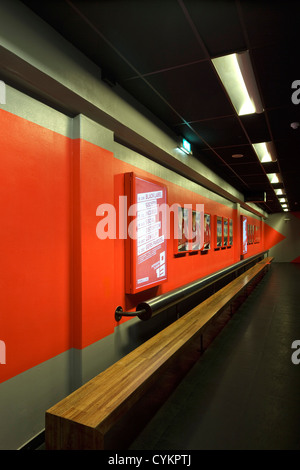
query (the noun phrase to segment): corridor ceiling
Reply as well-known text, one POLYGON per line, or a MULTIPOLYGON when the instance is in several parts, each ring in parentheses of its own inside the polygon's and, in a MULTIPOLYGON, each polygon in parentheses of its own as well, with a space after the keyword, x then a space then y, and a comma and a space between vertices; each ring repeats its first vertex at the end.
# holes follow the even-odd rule
POLYGON ((60 0, 24 0, 23 2, 101 68, 104 79, 112 86, 117 83, 147 108, 179 136, 185 137, 192 145, 194 156, 214 171, 243 194, 266 192, 266 201, 258 204, 267 213, 279 212, 283 210, 266 173, 281 173, 284 191, 288 199, 288 206, 291 211, 299 211, 300 203, 299 153, 300 145, 300 129, 292 129, 291 123, 300 121, 300 104, 292 102, 292 95, 300 100, 300 92, 291 88, 294 81, 300 80, 299 59, 300 1, 208 0, 60 0), (245 50, 249 52, 264 111, 258 114, 238 116, 212 64, 213 58, 245 50), (256 155, 251 144, 271 141, 275 145, 277 161, 262 164, 256 155), (232 158, 237 154, 242 154, 242 158, 232 158))

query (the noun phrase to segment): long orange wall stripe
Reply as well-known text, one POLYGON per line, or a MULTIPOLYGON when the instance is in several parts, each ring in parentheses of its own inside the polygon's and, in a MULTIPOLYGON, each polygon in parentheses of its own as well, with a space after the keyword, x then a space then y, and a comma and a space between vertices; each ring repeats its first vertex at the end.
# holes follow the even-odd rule
MULTIPOLYGON (((114 310, 119 304, 128 309, 134 309, 138 302, 172 289, 229 265, 240 260, 237 211, 220 203, 200 196, 192 191, 152 175, 118 159, 110 152, 83 140, 73 140, 1 110, 0 115, 2 153, 0 163, 0 206, 3 229, 0 234, 1 258, 1 330, 0 338, 7 345, 7 364, 0 368, 0 382, 7 379, 73 347, 81 349, 113 333, 115 327, 114 310), (212 216, 219 215, 234 219, 234 240, 232 248, 216 251, 212 248, 206 255, 197 254, 174 258, 173 240, 169 241, 167 254, 169 274, 168 281, 157 288, 132 296, 125 295, 125 265, 124 240, 99 240, 96 234, 97 218, 96 211, 99 204, 105 203, 117 205, 119 196, 124 195, 124 173, 133 171, 166 184, 168 191, 168 203, 191 204, 204 203, 206 212, 212 216)), ((263 246, 262 242, 249 247, 247 256, 260 252, 263 246)))

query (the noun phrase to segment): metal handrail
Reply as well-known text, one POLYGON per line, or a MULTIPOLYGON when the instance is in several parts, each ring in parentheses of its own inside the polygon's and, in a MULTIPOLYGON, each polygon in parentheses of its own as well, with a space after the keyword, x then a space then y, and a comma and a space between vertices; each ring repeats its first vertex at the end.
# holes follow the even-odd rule
POLYGON ((143 321, 148 320, 153 316, 170 307, 186 299, 220 280, 226 276, 252 263, 259 258, 263 258, 269 252, 267 250, 244 260, 242 260, 221 270, 192 282, 166 293, 162 294, 147 301, 139 303, 136 308, 136 311, 123 311, 122 307, 118 306, 115 311, 115 319, 118 323, 124 315, 126 317, 137 317, 143 321))

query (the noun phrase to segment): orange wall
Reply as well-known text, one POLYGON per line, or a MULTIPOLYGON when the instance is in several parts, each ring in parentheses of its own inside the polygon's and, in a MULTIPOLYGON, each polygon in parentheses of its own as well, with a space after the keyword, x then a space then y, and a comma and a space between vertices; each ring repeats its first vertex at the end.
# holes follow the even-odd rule
MULTIPOLYGON (((2 142, 0 165, 0 202, 2 229, 0 233, 1 260, 0 325, 0 339, 6 342, 7 365, 0 367, 0 382, 12 377, 73 347, 81 349, 113 333, 116 325, 114 314, 115 308, 119 305, 128 310, 134 308, 138 302, 155 296, 218 270, 240 260, 240 243, 238 229, 237 211, 227 206, 203 197, 168 181, 162 180, 119 160, 110 152, 83 140, 73 140, 1 110, 0 115, 2 142), (216 251, 212 248, 208 253, 175 257, 173 251, 173 240, 168 241, 168 281, 156 288, 131 296, 125 294, 125 263, 124 240, 98 240, 96 233, 97 219, 96 210, 101 203, 117 204, 119 196, 124 194, 124 173, 135 171, 141 176, 149 177, 166 185, 168 190, 168 203, 191 204, 204 203, 206 212, 211 214, 214 224, 214 214, 232 218, 234 225, 234 243, 232 248, 216 251)), ((263 241, 249 247, 247 257, 263 250, 263 241)))
POLYGON ((0 381, 3 381, 70 348, 70 266, 71 260, 70 251, 71 169, 70 165, 71 143, 68 139, 2 110, 0 114, 1 140, 0 176, 0 206, 1 220, 0 243, 1 256, 0 303, 0 337, 6 344, 6 365, 0 367, 0 381))
MULTIPOLYGON (((76 156, 80 170, 79 186, 80 202, 80 213, 77 217, 75 225, 80 231, 81 248, 79 247, 81 262, 81 271, 74 274, 81 277, 77 281, 77 296, 79 288, 82 284, 81 301, 81 311, 77 312, 74 342, 74 347, 81 349, 113 332, 117 324, 114 319, 114 311, 119 304, 126 310, 134 309, 139 302, 164 293, 222 268, 240 260, 240 241, 237 229, 237 212, 230 207, 202 197, 195 193, 170 182, 156 177, 119 160, 110 152, 83 140, 78 143, 78 151, 76 156), (230 248, 216 251, 212 248, 207 254, 186 255, 182 257, 174 257, 173 239, 168 242, 168 281, 159 286, 134 295, 125 295, 125 240, 98 240, 96 233, 96 226, 100 219, 96 215, 96 210, 99 205, 105 203, 113 204, 118 207, 119 196, 124 196, 124 174, 132 171, 136 172, 139 176, 153 179, 167 186, 169 206, 175 203, 184 204, 191 204, 204 203, 206 213, 211 213, 213 225, 214 214, 234 219, 234 245, 230 248)), ((249 245, 247 257, 251 256, 262 251, 263 240, 260 244, 249 245)), ((248 217, 249 223, 259 223, 255 218, 248 217)), ((130 321, 124 317, 121 322, 130 321)))

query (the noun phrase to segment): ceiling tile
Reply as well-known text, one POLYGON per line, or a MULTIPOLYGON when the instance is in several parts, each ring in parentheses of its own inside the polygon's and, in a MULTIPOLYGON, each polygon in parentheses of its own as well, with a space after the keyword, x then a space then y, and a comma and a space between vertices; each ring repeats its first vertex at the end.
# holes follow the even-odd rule
POLYGON ((250 140, 252 143, 269 142, 271 138, 268 128, 266 118, 264 113, 259 114, 255 114, 240 116, 240 119, 250 140))
POLYGON ((292 92, 291 91, 291 86, 293 81, 299 78, 299 75, 297 71, 297 62, 298 51, 290 49, 287 51, 283 44, 261 47, 252 51, 251 55, 253 62, 253 67, 260 85, 261 92, 263 97, 264 109, 275 108, 290 105, 292 92))
POLYGON ((188 122, 203 119, 213 118, 234 113, 232 107, 224 93, 211 64, 208 60, 194 64, 166 71, 156 74, 147 77, 147 80, 170 105, 188 122))
POLYGON ((299 2, 295 0, 285 0, 283 3, 281 0, 263 1, 253 1, 240 1, 239 3, 246 32, 250 47, 255 48, 266 45, 291 41, 295 38, 297 40, 298 35, 296 33, 298 29, 300 9, 299 8, 299 2))
POLYGON ((231 2, 222 0, 215 0, 212 2, 205 0, 185 0, 184 2, 191 18, 196 27, 198 32, 211 56, 224 55, 233 52, 246 49, 246 42, 244 37, 235 2, 231 2))
POLYGON ((163 98, 149 85, 147 80, 142 78, 138 78, 122 82, 123 88, 131 94, 137 101, 141 103, 150 111, 167 125, 172 126, 179 125, 182 121, 180 115, 176 113, 174 109, 169 104, 165 102, 163 98))
POLYGON ((287 140, 283 141, 278 141, 276 144, 278 159, 280 167, 283 171, 294 171, 299 168, 300 147, 299 140, 297 143, 287 140))
POLYGON ((264 167, 265 171, 267 174, 272 173, 279 173, 280 171, 278 164, 278 162, 267 162, 263 164, 263 169, 264 167))
POLYGON ((74 3, 110 43, 115 48, 142 74, 148 73, 158 70, 196 61, 204 58, 205 54, 190 27, 178 3, 171 0, 157 1, 150 0, 136 1, 76 1, 74 3))
POLYGON ((270 124, 272 134, 275 141, 282 140, 286 140, 292 143, 299 145, 300 143, 300 127, 296 130, 291 127, 291 123, 296 122, 300 122, 300 105, 296 106, 291 103, 289 106, 273 109, 268 111, 268 117, 270 124))
POLYGON ((245 176, 260 176, 265 175, 264 171, 259 162, 255 163, 233 163, 230 165, 233 170, 237 172, 240 176, 244 177, 245 176))
POLYGON ((265 189, 268 183, 267 177, 264 175, 258 175, 254 174, 256 175, 251 175, 245 176, 243 177, 250 188, 254 190, 260 190, 265 189))
POLYGON ((213 119, 190 123, 192 127, 199 136, 211 147, 216 148, 221 148, 227 146, 231 146, 244 144, 248 143, 247 139, 245 135, 237 117, 235 116, 230 116, 226 117, 213 119))
POLYGON ((257 157, 254 151, 252 146, 248 144, 238 146, 231 146, 222 148, 218 148, 217 151, 221 158, 231 165, 233 164, 246 163, 257 163, 257 157), (234 158, 233 155, 243 155, 243 158, 234 158))

